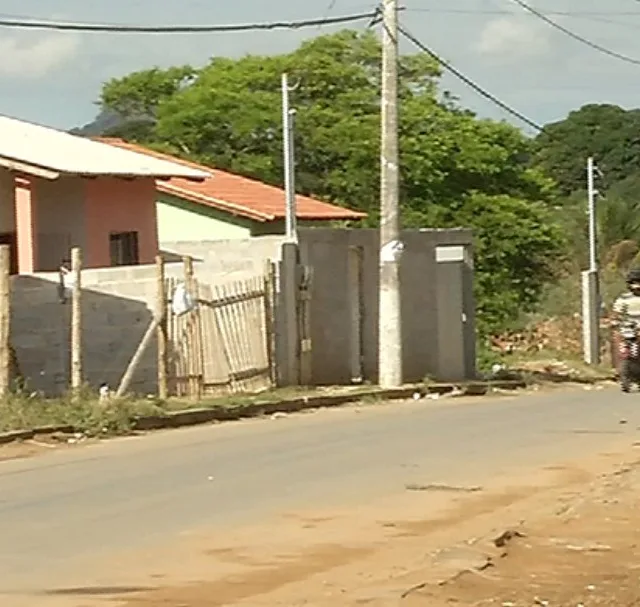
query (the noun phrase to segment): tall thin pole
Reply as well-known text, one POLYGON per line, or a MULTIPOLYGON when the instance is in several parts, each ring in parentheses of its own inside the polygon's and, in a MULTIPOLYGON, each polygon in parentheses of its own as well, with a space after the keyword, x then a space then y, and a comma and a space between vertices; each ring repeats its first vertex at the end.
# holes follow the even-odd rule
POLYGON ((401 245, 400 241, 399 208, 398 100, 398 39, 397 0, 384 0, 383 8, 382 57, 381 149, 380 260, 379 327, 379 384, 386 388, 402 385, 402 357, 399 276, 401 245))
POLYGON ((71 328, 71 386, 74 396, 78 396, 83 382, 82 357, 82 323, 81 302, 82 292, 81 279, 82 257, 80 248, 74 247, 71 252, 71 269, 73 282, 72 287, 71 328))
POLYGON ((289 97, 290 90, 288 80, 288 76, 285 72, 282 76, 282 106, 284 173, 286 204, 286 236, 289 241, 297 242, 297 220, 295 188, 295 169, 294 132, 294 124, 295 110, 290 108, 289 97))
POLYGON ((587 179, 588 201, 589 233, 589 270, 594 273, 598 268, 597 255, 597 228, 596 205, 596 197, 597 193, 594 184, 594 174, 595 170, 593 157, 589 157, 587 164, 587 179))
POLYGON ((159 321, 157 332, 157 367, 158 395, 161 400, 167 399, 168 395, 168 360, 167 351, 168 333, 167 300, 164 260, 159 254, 156 258, 156 275, 157 285, 155 314, 159 321))
POLYGON ((597 250, 597 216, 596 203, 597 191, 594 184, 596 167, 593 158, 589 156, 587 163, 588 219, 589 225, 589 269, 582 274, 583 322, 583 337, 584 359, 588 364, 599 364, 600 360, 600 295, 597 250))
POLYGON ((9 245, 0 245, 0 399, 6 398, 9 393, 11 381, 11 352, 10 329, 11 303, 10 284, 10 262, 11 254, 9 245))

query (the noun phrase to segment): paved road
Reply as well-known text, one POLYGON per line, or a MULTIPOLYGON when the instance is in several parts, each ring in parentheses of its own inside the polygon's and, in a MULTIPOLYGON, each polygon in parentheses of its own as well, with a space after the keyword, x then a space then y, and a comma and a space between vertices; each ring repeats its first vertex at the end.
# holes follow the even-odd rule
POLYGON ((594 452, 627 435, 631 444, 640 424, 640 395, 623 395, 615 391, 574 391, 522 397, 395 404, 206 427, 113 441, 81 449, 55 451, 34 459, 0 462, 0 593, 51 587, 55 579, 58 584, 90 558, 112 555, 203 526, 259 521, 267 511, 311 505, 331 506, 401 491, 408 482, 472 483, 521 465, 541 465, 594 452))

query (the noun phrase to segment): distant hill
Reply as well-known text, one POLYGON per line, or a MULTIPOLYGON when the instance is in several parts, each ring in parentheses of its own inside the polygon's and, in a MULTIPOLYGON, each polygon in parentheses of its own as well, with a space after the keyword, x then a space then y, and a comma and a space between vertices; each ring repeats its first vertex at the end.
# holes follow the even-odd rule
POLYGON ((70 133, 79 136, 90 137, 103 136, 108 132, 114 129, 121 127, 125 122, 119 114, 110 110, 106 110, 99 113, 97 117, 91 122, 81 127, 77 127, 71 130, 70 133))
POLYGON ((128 141, 143 142, 148 138, 153 128, 155 121, 151 118, 144 117, 144 118, 125 119, 119 114, 110 110, 104 110, 91 122, 81 127, 77 127, 69 131, 71 134, 84 137, 118 137, 128 141))

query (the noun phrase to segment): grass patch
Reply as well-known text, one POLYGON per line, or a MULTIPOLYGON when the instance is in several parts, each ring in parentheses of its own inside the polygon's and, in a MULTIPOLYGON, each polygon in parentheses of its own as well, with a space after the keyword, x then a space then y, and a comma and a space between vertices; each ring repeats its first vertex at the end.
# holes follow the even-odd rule
MULTIPOLYGON (((369 386, 348 386, 344 387, 308 388, 301 387, 277 389, 256 394, 238 394, 205 399, 198 401, 174 398, 164 401, 152 398, 136 398, 112 399, 100 402, 94 393, 86 391, 75 399, 68 395, 58 398, 45 398, 24 393, 13 394, 0 405, 0 432, 49 427, 69 427, 90 437, 126 435, 134 431, 137 418, 152 416, 162 416, 192 409, 238 409, 262 404, 266 405, 308 397, 367 394, 373 389, 369 386)), ((370 397, 371 403, 380 402, 375 397, 370 397)))
POLYGON ((600 365, 589 365, 578 355, 567 352, 549 349, 528 353, 517 353, 503 358, 507 368, 511 372, 521 377, 529 383, 596 383, 613 379, 615 374, 610 365, 604 363, 600 365))
POLYGON ((136 417, 159 414, 164 410, 163 403, 158 401, 137 399, 126 399, 101 403, 95 396, 84 394, 76 400, 66 396, 59 398, 45 398, 34 396, 12 395, 0 405, 0 432, 31 429, 50 426, 69 426, 89 436, 110 436, 131 433, 136 417))

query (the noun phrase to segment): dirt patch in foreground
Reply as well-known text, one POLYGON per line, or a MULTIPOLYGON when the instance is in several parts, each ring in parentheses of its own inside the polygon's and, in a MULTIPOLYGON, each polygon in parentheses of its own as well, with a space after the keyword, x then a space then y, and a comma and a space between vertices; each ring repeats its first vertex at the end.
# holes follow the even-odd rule
POLYGON ((545 606, 584 606, 607 605, 619 607, 640 605, 640 562, 638 514, 637 500, 640 489, 640 469, 636 463, 602 479, 582 495, 560 501, 554 514, 520 528, 498 542, 479 542, 478 565, 462 568, 449 577, 423 585, 417 585, 405 591, 403 603, 406 607, 433 605, 499 605, 504 607, 536 605, 545 606))
POLYGON ((77 448, 92 445, 96 443, 97 439, 88 438, 83 435, 68 435, 54 434, 52 435, 45 435, 33 440, 21 441, 0 445, 0 462, 12 460, 29 458, 49 453, 54 450, 77 448))
POLYGON ((622 465, 620 456, 611 455, 576 466, 557 466, 521 479, 521 483, 470 491, 462 487, 417 487, 389 503, 338 512, 289 515, 267 527, 241 530, 215 538, 200 538, 173 552, 171 566, 147 577, 139 591, 113 593, 106 601, 109 606, 144 607, 205 607, 228 606, 257 607, 344 607, 348 606, 393 607, 497 606, 502 607, 609 605, 619 607, 640 605, 640 528, 637 524, 637 496, 640 489, 640 461, 622 465))

